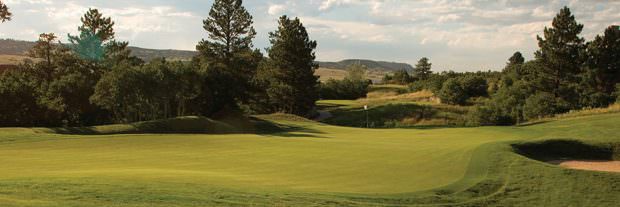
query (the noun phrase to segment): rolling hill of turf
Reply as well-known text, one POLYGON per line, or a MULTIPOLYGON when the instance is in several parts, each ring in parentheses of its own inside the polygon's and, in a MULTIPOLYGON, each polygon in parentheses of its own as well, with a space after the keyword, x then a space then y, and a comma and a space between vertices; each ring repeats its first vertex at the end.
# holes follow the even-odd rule
MULTIPOLYGON (((271 123, 284 130, 256 133, 208 134, 209 131, 189 133, 184 129, 175 134, 174 128, 188 125, 209 126, 213 121, 197 117, 183 118, 147 123, 151 126, 168 127, 165 134, 134 134, 145 128, 116 125, 108 136, 78 130, 7 128, 0 129, 0 206, 417 206, 615 206, 620 200, 620 174, 565 169, 536 160, 557 153, 531 153, 550 150, 555 146, 585 147, 584 155, 606 151, 609 159, 617 159, 620 152, 620 114, 615 113, 564 119, 531 126, 428 129, 361 129, 326 125, 287 115, 273 115, 253 117, 260 123, 271 123)), ((110 131, 103 126, 90 129, 96 131, 110 131)), ((564 156, 584 157, 578 154, 558 154, 564 156)))

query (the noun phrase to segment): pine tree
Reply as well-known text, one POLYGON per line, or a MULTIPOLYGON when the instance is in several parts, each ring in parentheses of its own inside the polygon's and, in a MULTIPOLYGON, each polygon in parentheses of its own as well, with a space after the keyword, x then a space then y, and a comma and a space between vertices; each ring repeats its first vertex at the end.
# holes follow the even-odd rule
POLYGON ((103 14, 96 9, 89 9, 81 19, 82 25, 78 27, 79 35, 77 36, 68 35, 69 42, 72 44, 72 48, 81 58, 96 62, 104 60, 106 53, 106 49, 104 45, 105 44, 113 39, 115 34, 113 27, 115 23, 111 19, 110 17, 103 17, 103 14))
POLYGON ((429 61, 429 59, 425 57, 424 57, 420 59, 416 65, 414 70, 412 76, 418 80, 425 80, 429 78, 429 77, 432 73, 431 69, 432 65, 429 61))
POLYGON ((12 13, 10 12, 8 7, 1 1, 0 2, 0 22, 10 21, 12 16, 12 13))
POLYGON ((255 30, 252 26, 253 22, 252 17, 242 4, 242 0, 215 0, 215 1, 209 13, 209 17, 203 21, 203 27, 209 35, 207 40, 203 39, 196 47, 200 54, 199 58, 202 66, 206 67, 207 77, 206 82, 209 94, 202 95, 205 97, 210 97, 210 106, 206 106, 202 113, 207 114, 220 111, 227 108, 237 108, 239 103, 246 102, 248 97, 248 92, 252 90, 250 80, 255 76, 259 61, 263 58, 258 50, 252 50, 252 41, 256 34, 255 30))
POLYGON ((286 16, 282 16, 279 20, 279 26, 277 30, 270 33, 270 41, 272 46, 266 50, 269 52, 271 71, 266 79, 269 84, 267 91, 270 101, 275 107, 276 111, 295 114, 304 116, 309 114, 315 107, 315 103, 318 99, 318 77, 313 74, 318 67, 314 61, 316 57, 314 51, 317 45, 316 41, 310 40, 306 29, 298 18, 291 19, 286 16))
POLYGON ((114 39, 115 33, 113 27, 115 23, 111 19, 110 17, 103 17, 103 14, 96 9, 89 9, 85 15, 81 19, 82 25, 77 29, 80 31, 87 31, 94 35, 98 37, 101 42, 105 42, 114 39))
MULTIPOLYGON (((53 33, 43 33, 39 35, 39 39, 36 43, 34 47, 27 53, 31 57, 44 59, 48 67, 51 67, 52 63, 52 58, 54 50, 59 46, 55 45, 54 44, 57 39, 57 36, 53 33)), ((60 42, 58 42, 58 45, 60 45, 60 42)))
POLYGON ((510 57, 508 62, 507 65, 516 65, 523 64, 525 61, 524 57, 522 55, 519 51, 517 51, 510 57))
POLYGON ((581 53, 584 47, 584 39, 579 36, 584 26, 576 22, 574 15, 572 15, 569 8, 563 7, 560 12, 553 20, 551 28, 544 28, 544 37, 537 36, 539 49, 535 54, 537 60, 543 65, 542 70, 538 71, 536 83, 538 89, 553 94, 559 104, 562 111, 577 107, 578 103, 578 98, 576 90, 578 79, 578 75, 582 61, 581 53))
POLYGON ((582 104, 586 106, 598 107, 606 105, 614 101, 613 94, 616 84, 620 82, 620 26, 609 26, 604 32, 603 36, 597 35, 594 40, 588 43, 586 51, 587 57, 581 76, 582 80, 581 91, 582 104))

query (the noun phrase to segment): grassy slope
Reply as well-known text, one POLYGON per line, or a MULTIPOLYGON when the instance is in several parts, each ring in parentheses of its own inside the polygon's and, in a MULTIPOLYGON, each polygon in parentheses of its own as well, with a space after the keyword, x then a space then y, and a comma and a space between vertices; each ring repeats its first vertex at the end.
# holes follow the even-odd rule
POLYGON ((155 206, 266 205, 270 206, 307 205, 360 206, 434 204, 458 205, 585 206, 612 206, 619 201, 620 178, 619 174, 568 170, 529 159, 512 152, 509 143, 548 139, 577 139, 595 143, 620 142, 619 125, 620 113, 575 118, 525 127, 454 128, 425 130, 403 129, 357 129, 331 126, 305 121, 290 121, 281 117, 262 117, 296 129, 272 134, 242 134, 220 135, 193 134, 107 135, 67 135, 36 133, 29 129, 4 129, 0 130, 0 193, 0 206, 155 206))
POLYGON ((364 105, 368 105, 369 109, 368 113, 370 126, 372 128, 419 127, 433 127, 451 125, 465 126, 466 122, 465 117, 470 107, 441 104, 431 91, 421 91, 413 93, 407 93, 407 87, 399 85, 373 85, 366 98, 355 100, 322 100, 318 102, 318 106, 323 110, 330 111, 334 116, 323 121, 326 123, 343 126, 362 127, 366 127, 366 114, 363 108, 364 105))

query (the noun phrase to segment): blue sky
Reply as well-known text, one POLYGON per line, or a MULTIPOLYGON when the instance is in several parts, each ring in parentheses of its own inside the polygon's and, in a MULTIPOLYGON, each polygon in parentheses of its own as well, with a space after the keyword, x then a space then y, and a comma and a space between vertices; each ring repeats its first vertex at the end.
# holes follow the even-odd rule
MULTIPOLYGON (((580 22, 585 25, 583 36, 589 40, 612 24, 620 24, 620 1, 570 0, 541 1, 537 0, 435 0, 303 0, 247 0, 243 3, 253 16, 258 34, 254 42, 257 48, 268 48, 268 33, 276 28, 276 19, 283 14, 299 17, 308 29, 311 38, 318 41, 317 60, 331 61, 349 58, 359 58, 414 63, 421 57, 429 57, 436 71, 446 70, 467 71, 501 69, 510 55, 516 51, 521 51, 529 60, 537 47, 536 34, 542 34, 544 26, 549 26, 554 15, 565 5, 569 6, 580 22)), ((131 45, 149 48, 194 50, 195 46, 206 34, 202 28, 202 21, 208 14, 212 0, 105 0, 1 0, 8 5, 14 14, 13 21, 0 25, 0 37, 35 41, 39 33, 52 32, 60 35, 65 42, 67 33, 76 33, 80 17, 88 8, 97 8, 116 22, 117 39, 130 42, 131 45)))

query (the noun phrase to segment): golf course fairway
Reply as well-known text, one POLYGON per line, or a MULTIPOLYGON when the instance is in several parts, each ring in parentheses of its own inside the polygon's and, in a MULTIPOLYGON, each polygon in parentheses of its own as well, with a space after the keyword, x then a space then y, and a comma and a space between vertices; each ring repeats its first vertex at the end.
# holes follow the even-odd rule
MULTIPOLYGON (((141 134, 79 135, 57 134, 45 129, 0 128, 0 206, 417 206, 613 206, 620 202, 620 173, 600 172, 566 169, 518 154, 515 146, 554 140, 568 140, 608 152, 610 159, 617 159, 620 148, 620 113, 573 118, 527 126, 511 127, 444 128, 422 129, 366 129, 332 126, 309 121, 285 119, 278 116, 263 116, 258 118, 289 127, 286 131, 267 133, 205 134, 141 134)), ((574 155, 579 158, 590 158, 585 155, 574 155)))

